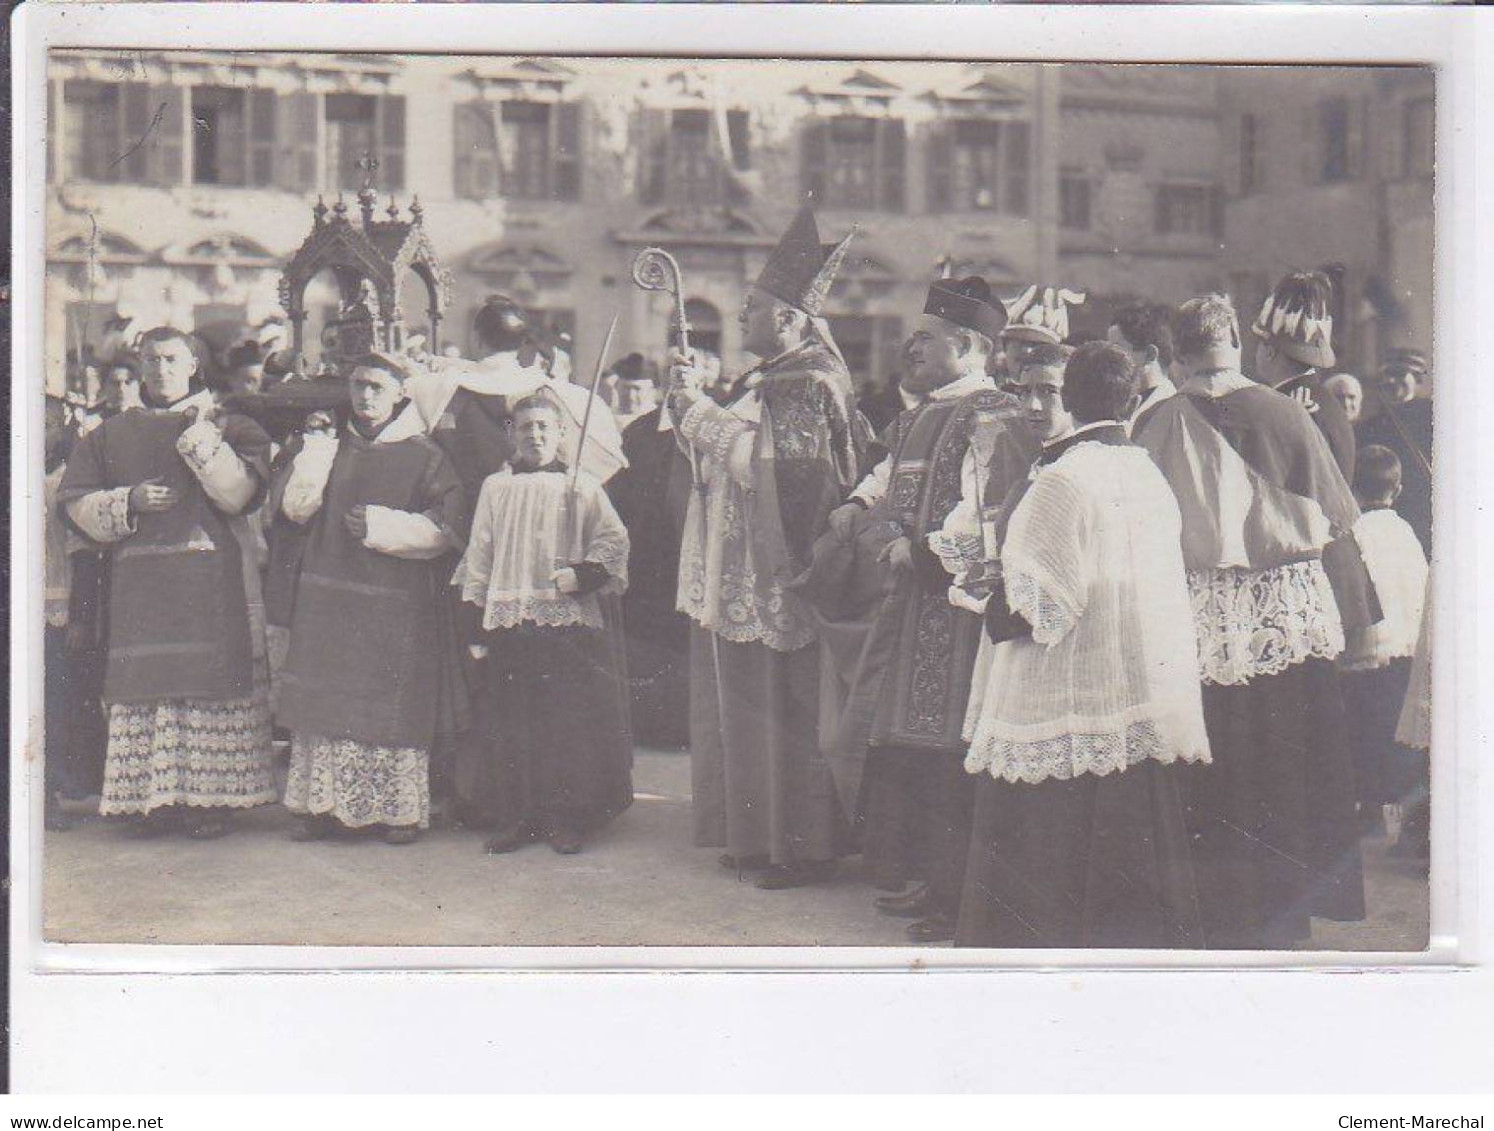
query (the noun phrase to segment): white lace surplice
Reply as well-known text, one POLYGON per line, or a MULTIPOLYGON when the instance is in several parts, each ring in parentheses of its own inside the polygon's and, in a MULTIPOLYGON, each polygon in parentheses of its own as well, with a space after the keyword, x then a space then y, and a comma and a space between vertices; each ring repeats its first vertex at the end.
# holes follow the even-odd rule
POLYGON ((486 479, 479 495, 467 548, 451 582, 461 590, 461 599, 484 608, 484 629, 512 628, 524 623, 551 626, 578 625, 602 629, 605 621, 596 594, 572 595, 561 593, 550 578, 564 564, 588 561, 602 565, 611 577, 603 591, 622 593, 627 586, 628 534, 599 483, 582 471, 573 501, 567 504, 571 473, 550 471, 515 474, 507 467, 486 479))
POLYGON ((1192 618, 1180 549, 1180 517, 1171 489, 1142 449, 1084 443, 1041 470, 1011 520, 1002 554, 1008 604, 1034 626, 1032 637, 996 645, 982 642, 964 733, 970 745, 965 768, 1007 781, 1028 783, 1121 771, 1142 761, 1208 761, 1192 618))
POLYGON ((753 462, 761 405, 755 393, 726 410, 703 398, 684 414, 677 431, 688 447, 705 490, 692 491, 682 539, 677 608, 700 626, 734 643, 760 642, 775 650, 794 651, 814 640, 814 627, 777 582, 760 585, 753 547, 753 462))
POLYGON ((1331 585, 1320 560, 1315 559, 1264 569, 1225 568, 1188 571, 1188 577, 1200 654, 1200 671, 1204 684, 1242 685, 1260 677, 1279 674, 1310 658, 1335 659, 1344 649, 1344 633, 1331 585))
POLYGON ((1392 509, 1367 510, 1355 525, 1353 532, 1383 612, 1383 620, 1359 632, 1346 649, 1341 665, 1349 670, 1370 670, 1388 665, 1394 660, 1414 656, 1421 628, 1424 599, 1429 566, 1421 545, 1410 525, 1392 509))

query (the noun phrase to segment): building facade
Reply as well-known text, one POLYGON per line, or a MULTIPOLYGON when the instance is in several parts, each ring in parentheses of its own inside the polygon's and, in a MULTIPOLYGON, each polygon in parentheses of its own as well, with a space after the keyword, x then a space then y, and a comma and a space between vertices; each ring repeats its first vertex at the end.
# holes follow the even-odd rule
MULTIPOLYGON (((665 246, 682 264, 692 341, 737 364, 740 300, 800 201, 814 201, 826 241, 860 229, 826 312, 857 379, 877 383, 894 371, 905 327, 919 313, 928 281, 943 272, 978 273, 1011 292, 1036 279, 1091 292, 1074 326, 1101 333, 1108 304, 1131 294, 1176 300, 1242 272, 1285 270, 1297 237, 1251 234, 1271 217, 1225 185, 1238 119, 1256 105, 1251 91, 1209 68, 891 63, 758 63, 230 53, 55 51, 49 76, 48 387, 65 383, 65 359, 83 345, 107 353, 111 325, 256 326, 279 315, 279 267, 310 231, 312 205, 372 184, 383 198, 419 199, 427 231, 456 284, 443 335, 467 356, 476 352, 471 316, 489 292, 506 292, 573 337, 577 364, 589 367, 613 312, 621 317, 615 352, 664 353, 671 334, 672 302, 631 285, 631 260, 643 246, 665 246)), ((1419 234, 1387 223, 1379 246, 1348 222, 1323 255, 1412 255, 1419 234)), ((337 300, 330 284, 310 306, 329 313, 337 300)), ((1387 188, 1384 206, 1421 214, 1387 188)), ((305 334, 312 365, 318 337, 314 317, 305 334)))
POLYGON ((1335 281, 1335 348, 1340 368, 1359 374, 1373 374, 1390 348, 1412 347, 1433 352, 1434 79, 1427 68, 1337 68, 1321 70, 1240 67, 1220 72, 1221 180, 1225 201, 1222 253, 1227 285, 1247 322, 1255 315, 1273 281, 1289 268, 1322 269, 1335 281))

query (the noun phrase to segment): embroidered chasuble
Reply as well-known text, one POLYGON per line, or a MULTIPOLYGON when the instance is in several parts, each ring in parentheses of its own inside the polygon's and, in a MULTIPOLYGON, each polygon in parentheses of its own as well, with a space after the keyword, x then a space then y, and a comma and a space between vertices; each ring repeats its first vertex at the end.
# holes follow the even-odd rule
POLYGON ((206 391, 188 398, 170 410, 132 409, 107 420, 80 441, 68 463, 57 497, 73 523, 91 538, 109 546, 109 648, 103 698, 109 703, 140 703, 172 699, 228 700, 250 696, 253 653, 241 546, 231 528, 232 517, 252 508, 268 475, 270 439, 249 417, 228 414, 218 426, 190 419, 189 408, 205 411, 213 403, 206 391), (130 487, 153 478, 178 492, 178 504, 165 512, 133 514, 127 504, 130 487), (220 476, 230 494, 212 497, 220 476))
POLYGON ((948 600, 949 576, 925 546, 928 535, 940 529, 961 498, 961 472, 979 412, 1009 423, 1021 414, 1014 398, 991 387, 956 399, 933 400, 898 417, 887 438, 891 453, 884 494, 868 507, 869 518, 891 520, 914 542, 916 570, 900 577, 893 592, 874 613, 870 633, 853 674, 851 692, 834 747, 850 755, 872 745, 928 750, 961 749, 961 732, 973 665, 981 634, 980 619, 971 612, 953 607, 948 600))
POLYGON ((412 405, 371 440, 346 426, 334 437, 297 437, 270 494, 278 523, 299 522, 307 531, 296 580, 290 649, 282 676, 279 721, 296 732, 380 746, 430 747, 436 728, 440 664, 436 606, 445 589, 434 562, 463 544, 467 516, 462 486, 443 451, 427 437, 412 405), (346 528, 345 515, 358 504, 368 507, 368 535, 359 540, 346 528))

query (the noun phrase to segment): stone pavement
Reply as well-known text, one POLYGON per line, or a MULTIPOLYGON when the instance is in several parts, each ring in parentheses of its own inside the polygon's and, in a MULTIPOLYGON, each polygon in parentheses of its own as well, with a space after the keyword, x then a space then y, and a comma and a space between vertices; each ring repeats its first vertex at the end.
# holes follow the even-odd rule
MULTIPOLYGON (((763 892, 718 865, 719 850, 692 848, 687 755, 640 752, 635 765, 636 803, 578 856, 559 856, 541 843, 500 858, 483 855, 481 834, 457 828, 436 828, 414 845, 398 847, 359 839, 303 844, 289 841, 290 818, 276 806, 241 815, 235 834, 213 842, 129 839, 116 822, 93 817, 67 832, 46 835, 43 919, 48 940, 68 942, 502 946, 506 945, 905 946, 904 923, 875 913, 856 861, 847 862, 829 884, 784 892, 763 892)), ((1418 949, 1426 944, 1427 886, 1413 865, 1388 857, 1379 842, 1366 843, 1370 920, 1361 924, 1316 924, 1314 946, 1363 950, 1418 949)))

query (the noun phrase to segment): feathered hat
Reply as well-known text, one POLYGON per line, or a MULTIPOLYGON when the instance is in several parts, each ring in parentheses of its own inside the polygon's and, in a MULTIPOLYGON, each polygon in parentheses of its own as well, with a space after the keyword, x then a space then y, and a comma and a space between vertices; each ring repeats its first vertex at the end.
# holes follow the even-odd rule
POLYGON ((1008 319, 1005 307, 983 278, 975 275, 960 279, 942 278, 931 283, 923 312, 965 328, 985 335, 995 341, 1007 327, 1008 319))
POLYGON ((1281 279, 1265 301, 1251 330, 1280 352, 1301 364, 1317 368, 1327 368, 1336 364, 1332 344, 1333 321, 1331 312, 1332 286, 1327 276, 1316 272, 1294 272, 1281 279))
POLYGON ((1008 323, 1003 336, 1016 340, 1063 345, 1069 334, 1069 305, 1081 305, 1086 299, 1085 293, 1057 287, 1033 284, 1005 305, 1008 323))
POLYGON ((820 242, 817 224, 811 208, 806 203, 799 211, 768 258, 755 285, 770 295, 815 317, 819 316, 856 228, 838 243, 826 245, 820 242))
POLYGON ((1391 350, 1380 369, 1381 377, 1408 373, 1420 381, 1425 379, 1430 369, 1429 361, 1425 353, 1419 350, 1410 348, 1397 348, 1391 350))

